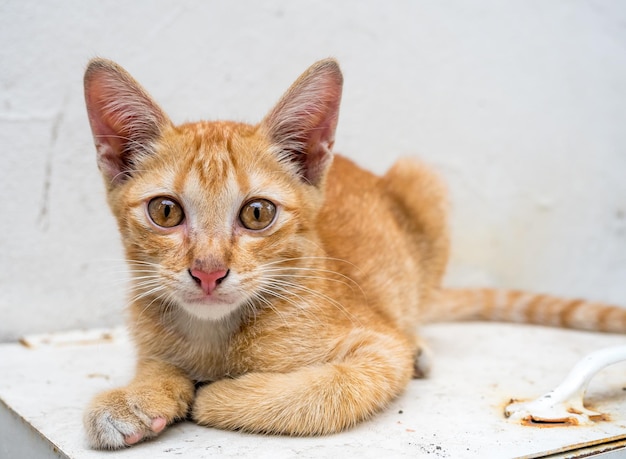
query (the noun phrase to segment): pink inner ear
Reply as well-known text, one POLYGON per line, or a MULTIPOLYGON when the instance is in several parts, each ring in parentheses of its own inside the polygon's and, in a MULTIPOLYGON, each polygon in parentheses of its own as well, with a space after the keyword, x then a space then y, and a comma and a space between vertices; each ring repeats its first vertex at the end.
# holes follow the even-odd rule
POLYGON ((334 60, 325 60, 315 64, 297 80, 263 121, 262 125, 267 131, 271 139, 282 148, 279 160, 296 163, 304 180, 314 185, 319 185, 331 161, 331 151, 334 141, 342 90, 342 76, 338 66, 334 60))
POLYGON ((102 173, 112 181, 122 172, 124 165, 122 154, 124 147, 122 139, 123 133, 115 131, 107 121, 107 117, 102 114, 100 106, 101 105, 90 103, 91 97, 97 98, 97 95, 91 94, 87 94, 87 104, 92 131, 98 155, 98 164, 102 173))
POLYGON ((104 176, 112 183, 117 183, 124 179, 135 159, 133 156, 147 154, 151 144, 160 134, 162 128, 170 123, 167 117, 140 86, 120 67, 109 61, 97 59, 91 62, 85 74, 85 97, 89 119, 98 155, 98 164, 104 176))

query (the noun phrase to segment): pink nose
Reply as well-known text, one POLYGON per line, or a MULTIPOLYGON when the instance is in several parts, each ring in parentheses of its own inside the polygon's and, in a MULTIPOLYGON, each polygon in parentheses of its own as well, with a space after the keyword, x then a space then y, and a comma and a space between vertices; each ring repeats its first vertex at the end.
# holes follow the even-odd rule
POLYGON ((229 270, 220 270, 209 273, 196 269, 192 270, 189 270, 189 273, 196 283, 201 287, 203 291, 206 295, 210 295, 223 280, 228 276, 229 270))

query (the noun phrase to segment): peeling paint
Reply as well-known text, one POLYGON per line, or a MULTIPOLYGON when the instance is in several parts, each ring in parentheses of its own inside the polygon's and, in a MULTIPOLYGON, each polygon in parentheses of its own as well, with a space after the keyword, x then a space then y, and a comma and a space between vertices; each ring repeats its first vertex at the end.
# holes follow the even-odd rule
POLYGON ((50 220, 49 215, 50 211, 49 207, 50 195, 50 191, 52 183, 53 169, 55 148, 57 144, 60 129, 64 119, 65 107, 67 106, 68 98, 66 95, 63 105, 53 120, 50 133, 49 148, 46 155, 44 170, 44 178, 42 190, 42 194, 37 221, 38 225, 44 232, 48 230, 50 220))

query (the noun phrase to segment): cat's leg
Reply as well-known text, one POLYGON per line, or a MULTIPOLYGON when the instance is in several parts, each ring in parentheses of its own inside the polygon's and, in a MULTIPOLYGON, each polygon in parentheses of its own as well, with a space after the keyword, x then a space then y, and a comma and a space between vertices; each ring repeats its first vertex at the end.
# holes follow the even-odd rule
POLYGON ((100 449, 117 449, 137 443, 142 440, 156 436, 169 424, 186 416, 194 395, 194 383, 183 374, 181 370, 167 363, 154 360, 140 360, 137 367, 137 372, 132 382, 124 387, 107 391, 96 396, 88 407, 84 416, 84 422, 90 446, 100 449))
POLYGON ((425 378, 430 374, 433 358, 431 349, 425 341, 417 335, 416 340, 417 345, 414 353, 413 372, 413 378, 418 379, 425 378))
POLYGON ((403 391, 413 373, 413 354, 411 344, 399 337, 361 329, 352 332, 338 343, 336 356, 329 362, 304 367, 291 372, 252 372, 234 379, 223 379, 203 387, 197 392, 192 413, 193 419, 200 424, 226 429, 239 429, 250 432, 293 435, 297 436, 330 434, 351 427, 382 409, 403 391))

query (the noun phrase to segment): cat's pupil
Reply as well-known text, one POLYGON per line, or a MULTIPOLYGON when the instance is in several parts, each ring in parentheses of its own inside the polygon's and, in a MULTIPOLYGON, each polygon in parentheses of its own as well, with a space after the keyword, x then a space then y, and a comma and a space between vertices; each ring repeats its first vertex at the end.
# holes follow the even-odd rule
POLYGON ((165 218, 169 218, 171 211, 171 205, 167 205, 167 203, 164 208, 164 214, 165 218))
POLYGON ((260 207, 256 206, 258 207, 254 207, 254 216, 257 221, 260 220, 261 214, 261 212, 260 207))

